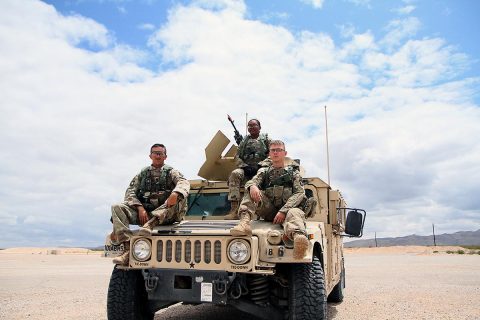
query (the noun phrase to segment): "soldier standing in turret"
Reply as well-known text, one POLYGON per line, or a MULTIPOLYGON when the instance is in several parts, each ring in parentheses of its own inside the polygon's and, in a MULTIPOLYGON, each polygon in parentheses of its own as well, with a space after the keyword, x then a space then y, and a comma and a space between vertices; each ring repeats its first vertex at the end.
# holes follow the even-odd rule
POLYGON ((113 231, 110 237, 113 244, 124 244, 125 250, 124 254, 113 259, 113 263, 121 265, 128 265, 129 257, 129 242, 132 232, 129 228, 129 224, 143 225, 138 234, 149 234, 154 226, 165 224, 170 224, 182 220, 187 210, 187 197, 190 189, 190 185, 180 172, 168 165, 164 164, 167 154, 166 147, 162 144, 154 144, 150 150, 151 165, 141 170, 141 172, 134 177, 126 191, 124 202, 118 204, 112 205, 112 213, 113 231))
POLYGON ((267 166, 260 168, 255 176, 245 184, 245 192, 238 213, 240 217, 240 222, 234 228, 230 229, 230 234, 234 236, 252 236, 252 231, 250 222, 254 213, 256 213, 261 217, 267 221, 271 221, 275 224, 282 224, 284 229, 284 237, 293 242, 294 246, 293 258, 300 259, 304 257, 308 248, 309 242, 306 236, 305 223, 305 213, 300 209, 306 200, 304 189, 301 183, 302 178, 300 177, 299 166, 296 162, 286 166, 285 159, 287 153, 284 143, 279 140, 271 140, 269 148, 269 154, 271 161, 267 166))
POLYGON ((255 119, 250 119, 247 125, 249 134, 239 144, 236 156, 237 168, 231 172, 228 183, 229 185, 229 193, 228 198, 231 204, 231 209, 224 219, 229 220, 238 219, 238 213, 239 203, 241 199, 240 191, 240 187, 243 180, 252 178, 256 173, 259 167, 259 162, 267 158, 268 154, 269 142, 268 134, 260 134, 261 126, 259 120, 255 119))

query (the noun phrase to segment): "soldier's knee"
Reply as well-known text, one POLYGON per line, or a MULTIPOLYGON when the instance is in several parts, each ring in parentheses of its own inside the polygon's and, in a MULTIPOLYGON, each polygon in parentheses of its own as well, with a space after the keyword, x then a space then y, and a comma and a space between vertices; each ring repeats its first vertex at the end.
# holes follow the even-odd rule
POLYGON ((287 218, 291 217, 294 218, 299 218, 304 219, 305 215, 305 214, 301 209, 297 208, 292 208, 287 211, 286 219, 287 218))
POLYGON ((111 205, 111 208, 112 212, 120 208, 121 204, 115 204, 111 205))
POLYGON ((230 180, 236 180, 241 181, 244 177, 244 170, 239 168, 238 168, 234 170, 233 170, 230 175, 230 180))
POLYGON ((118 214, 123 212, 121 208, 122 204, 113 204, 112 206, 111 204, 111 209, 112 217, 117 216, 118 216, 118 214))

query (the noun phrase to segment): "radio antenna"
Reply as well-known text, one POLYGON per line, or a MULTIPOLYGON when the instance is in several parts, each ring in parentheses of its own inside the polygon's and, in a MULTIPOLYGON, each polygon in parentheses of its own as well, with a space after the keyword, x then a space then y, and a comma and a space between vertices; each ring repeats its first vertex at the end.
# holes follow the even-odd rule
POLYGON ((327 170, 328 184, 330 187, 330 175, 329 156, 329 147, 328 134, 328 130, 327 111, 327 107, 326 104, 324 108, 325 110, 325 128, 326 146, 327 170))

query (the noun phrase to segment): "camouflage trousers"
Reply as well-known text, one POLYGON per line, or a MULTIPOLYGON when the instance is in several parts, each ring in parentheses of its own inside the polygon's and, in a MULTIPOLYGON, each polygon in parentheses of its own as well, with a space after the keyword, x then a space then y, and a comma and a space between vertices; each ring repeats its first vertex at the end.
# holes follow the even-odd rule
MULTIPOLYGON (((246 190, 239 208, 239 215, 241 218, 243 214, 248 214, 251 220, 255 212, 260 217, 267 221, 273 221, 280 208, 276 208, 273 204, 271 200, 267 197, 263 191, 261 191, 261 200, 257 205, 251 198, 250 193, 246 190)), ((306 234, 305 223, 305 214, 300 208, 290 208, 287 212, 282 226, 287 237, 292 241, 294 233, 299 233, 306 234)))
MULTIPOLYGON (((133 233, 129 228, 129 225, 137 225, 141 226, 138 215, 137 209, 128 205, 125 203, 120 203, 118 204, 112 205, 111 210, 112 214, 113 232, 118 237, 118 243, 114 243, 117 244, 129 240, 133 233)), ((187 203, 186 199, 183 199, 175 205, 169 208, 164 204, 157 208, 151 212, 147 212, 149 219, 156 217, 159 219, 159 224, 162 225, 170 224, 181 221, 185 215, 187 210, 187 203)))
POLYGON ((228 183, 229 187, 229 189, 228 200, 233 201, 241 201, 240 188, 245 177, 244 170, 241 168, 237 168, 231 172, 228 183))

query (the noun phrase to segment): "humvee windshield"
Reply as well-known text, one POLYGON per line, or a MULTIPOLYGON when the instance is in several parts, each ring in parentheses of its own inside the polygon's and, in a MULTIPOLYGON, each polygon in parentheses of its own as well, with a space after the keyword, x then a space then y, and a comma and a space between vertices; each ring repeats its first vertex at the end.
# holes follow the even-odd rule
POLYGON ((188 209, 187 216, 223 216, 230 211, 230 202, 228 199, 228 192, 204 193, 200 192, 198 193, 190 193, 188 197, 188 209))

